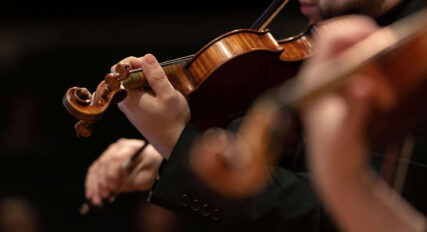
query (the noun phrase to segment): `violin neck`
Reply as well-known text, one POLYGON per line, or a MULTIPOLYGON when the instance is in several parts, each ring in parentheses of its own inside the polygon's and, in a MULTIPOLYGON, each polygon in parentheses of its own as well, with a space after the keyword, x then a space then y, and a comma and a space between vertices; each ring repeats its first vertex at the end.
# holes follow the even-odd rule
MULTIPOLYGON (((174 65, 180 63, 187 63, 195 56, 193 55, 189 55, 187 56, 186 56, 170 60, 159 63, 161 66, 162 67, 166 67, 172 65, 174 65)), ((142 72, 142 68, 136 68, 138 69, 133 69, 129 71, 132 74, 140 72, 142 72)))
MULTIPOLYGON (((148 82, 147 82, 144 74, 142 68, 137 68, 139 69, 134 69, 129 71, 129 77, 123 81, 123 85, 126 89, 139 88, 149 88, 148 82)), ((166 74, 169 66, 170 67, 179 64, 187 64, 193 59, 194 55, 190 55, 159 63, 164 70, 166 74)))

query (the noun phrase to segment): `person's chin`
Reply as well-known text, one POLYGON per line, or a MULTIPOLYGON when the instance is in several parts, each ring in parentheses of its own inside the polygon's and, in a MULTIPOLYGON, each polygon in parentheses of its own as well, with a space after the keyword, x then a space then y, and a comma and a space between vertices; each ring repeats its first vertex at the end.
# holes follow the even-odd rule
POLYGON ((317 21, 320 17, 320 12, 316 4, 301 3, 301 5, 300 10, 302 14, 309 18, 310 21, 313 22, 317 21))

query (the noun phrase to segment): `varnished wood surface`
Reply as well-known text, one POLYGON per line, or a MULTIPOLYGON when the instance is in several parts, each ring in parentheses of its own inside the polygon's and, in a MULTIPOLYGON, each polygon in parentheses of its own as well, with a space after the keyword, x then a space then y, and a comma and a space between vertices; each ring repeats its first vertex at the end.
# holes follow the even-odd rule
POLYGON ((313 37, 309 35, 304 35, 302 36, 290 41, 280 42, 279 45, 283 48, 283 52, 281 53, 280 58, 283 61, 299 61, 304 60, 310 57, 314 54, 313 39, 313 37))
MULTIPOLYGON (((244 29, 231 32, 224 35, 213 41, 199 51, 193 60, 188 64, 188 69, 192 76, 196 86, 200 86, 207 78, 212 73, 228 61, 236 58, 244 54, 257 51, 268 51, 274 53, 279 53, 282 51, 277 42, 268 31, 260 32, 248 29, 244 29)), ((253 65, 257 65, 255 62, 253 65)))
POLYGON ((305 31, 295 36, 278 41, 283 50, 282 54, 280 56, 281 61, 299 61, 304 60, 310 57, 314 54, 314 40, 315 26, 311 24, 305 31))

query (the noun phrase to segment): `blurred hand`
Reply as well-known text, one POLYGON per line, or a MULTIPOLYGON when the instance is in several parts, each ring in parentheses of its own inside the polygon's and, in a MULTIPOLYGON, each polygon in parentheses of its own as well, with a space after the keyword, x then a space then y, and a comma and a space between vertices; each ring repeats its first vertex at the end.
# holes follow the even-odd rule
MULTIPOLYGON (((129 90, 127 98, 118 104, 119 107, 129 120, 148 141, 167 159, 168 159, 185 125, 190 119, 190 110, 187 102, 184 96, 173 87, 166 76, 163 70, 153 55, 148 54, 141 58, 129 57, 121 61, 121 63, 128 63, 131 69, 142 68, 149 84, 152 88, 152 91, 145 91, 141 89, 137 89, 129 90)), ((115 66, 112 66, 112 72, 115 72, 115 66)))
MULTIPOLYGON (((367 147, 365 137, 367 120, 375 97, 372 78, 360 74, 352 77, 343 89, 326 94, 308 103, 303 110, 303 118, 308 144, 310 164, 315 177, 321 186, 337 180, 334 178, 340 178, 346 181, 349 176, 358 176, 367 164, 367 147)), ((315 67, 324 63, 377 30, 378 28, 374 22, 367 17, 353 16, 333 20, 325 23, 319 28, 319 36, 316 42, 316 54, 312 59, 305 63, 301 71, 307 73, 305 82, 313 81, 317 75, 308 73, 315 67)))
POLYGON ((101 155, 89 168, 87 173, 85 186, 86 188, 86 198, 91 201, 94 205, 101 205, 103 199, 107 198, 112 192, 117 193, 135 191, 145 191, 150 189, 155 181, 161 163, 163 158, 151 145, 146 146, 140 155, 133 161, 131 166, 125 170, 122 170, 122 165, 128 160, 143 146, 145 142, 141 140, 131 139, 124 139, 122 138, 108 147, 101 155), (127 179, 130 173, 132 173, 136 166, 141 166, 143 167, 131 179, 127 179))
MULTIPOLYGON (((388 231, 425 231, 426 222, 423 216, 415 210, 383 181, 375 177, 369 168, 368 161, 367 130, 368 120, 374 108, 381 107, 386 104, 387 88, 382 80, 380 71, 368 75, 354 74, 344 88, 324 95, 307 103, 303 109, 303 119, 307 141, 309 167, 311 171, 316 189, 320 193, 325 204, 341 230, 346 231, 388 231)), ((317 50, 316 55, 300 70, 310 74, 305 81, 309 82, 311 78, 316 78, 316 73, 311 72, 315 67, 332 58, 358 41, 377 30, 377 26, 370 18, 359 16, 350 16, 337 19, 325 24, 319 28, 319 37, 315 46, 317 50)))

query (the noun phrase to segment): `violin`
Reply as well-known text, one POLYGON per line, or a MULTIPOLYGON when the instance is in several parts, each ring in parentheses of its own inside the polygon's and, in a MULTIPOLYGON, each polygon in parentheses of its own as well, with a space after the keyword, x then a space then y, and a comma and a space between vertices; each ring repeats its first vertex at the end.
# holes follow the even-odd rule
MULTIPOLYGON (((202 128, 227 125, 230 121, 243 114, 255 99, 257 95, 295 75, 299 69, 301 62, 312 56, 314 50, 312 46, 314 27, 310 26, 304 33, 277 41, 266 27, 270 22, 286 4, 289 0, 275 0, 252 26, 248 29, 238 29, 222 35, 208 43, 195 54, 160 63, 172 85, 186 97, 190 106, 192 122, 202 128)), ((117 64, 116 73, 108 73, 92 95, 86 88, 74 87, 68 89, 63 98, 63 104, 70 114, 80 121, 74 126, 78 137, 91 137, 93 124, 100 120, 103 114, 111 104, 118 103, 127 97, 127 89, 139 88, 150 89, 141 69, 130 70, 128 64, 117 64)))
POLYGON ((242 197, 250 195, 260 190, 268 181, 270 177, 269 167, 273 164, 283 145, 283 138, 301 128, 295 125, 297 121, 298 112, 308 103, 324 94, 342 89, 354 74, 360 74, 374 78, 381 83, 381 90, 383 94, 379 97, 377 106, 371 116, 367 130, 368 141, 371 148, 380 148, 385 146, 388 142, 400 139, 402 135, 414 128, 419 121, 427 117, 427 8, 379 30, 323 64, 308 71, 299 73, 296 77, 285 81, 276 87, 269 90, 256 100, 249 110, 243 121, 238 134, 233 134, 220 129, 206 132, 194 146, 190 154, 191 167, 205 184, 221 194, 232 197, 242 197), (315 74, 316 78, 308 78, 315 74), (238 152, 229 152, 233 149, 238 152))

